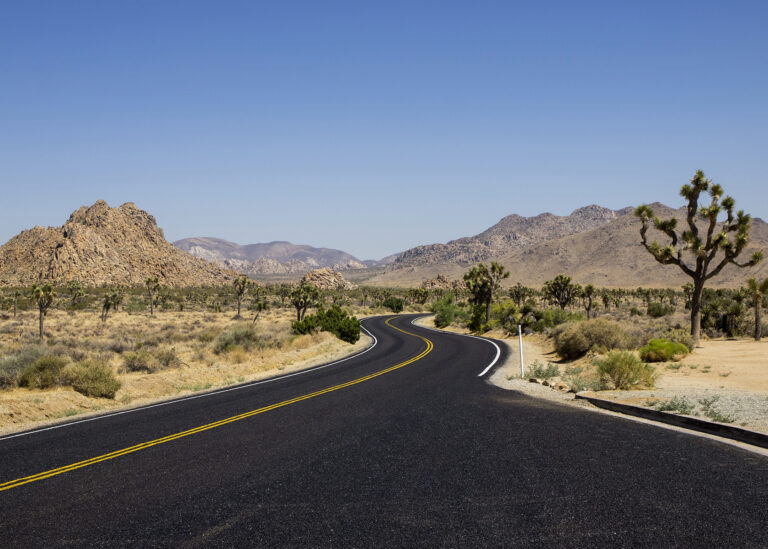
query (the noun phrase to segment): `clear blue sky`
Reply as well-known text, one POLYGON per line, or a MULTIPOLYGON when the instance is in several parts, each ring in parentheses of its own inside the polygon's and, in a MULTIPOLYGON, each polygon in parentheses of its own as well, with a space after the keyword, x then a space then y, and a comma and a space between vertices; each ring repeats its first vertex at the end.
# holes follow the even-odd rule
POLYGON ((102 197, 114 206, 130 200, 154 215, 170 240, 194 236, 215 236, 243 243, 284 240, 343 249, 361 258, 376 258, 416 245, 476 234, 508 214, 566 213, 591 202, 614 208, 656 201, 681 206, 678 190, 700 167, 754 216, 768 218, 768 2, 675 2, 349 1, 28 1, 5 1, 0 8, 0 126, 1 242, 32 225, 61 225, 73 209, 102 197))

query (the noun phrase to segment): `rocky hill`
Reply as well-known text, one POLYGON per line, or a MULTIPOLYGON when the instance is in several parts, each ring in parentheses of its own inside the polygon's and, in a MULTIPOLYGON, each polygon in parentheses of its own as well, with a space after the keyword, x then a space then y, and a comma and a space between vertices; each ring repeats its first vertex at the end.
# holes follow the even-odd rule
MULTIPOLYGON (((521 283, 537 286, 560 273, 565 273, 573 277, 576 282, 612 287, 636 287, 640 286, 661 287, 678 286, 690 280, 675 266, 663 266, 656 262, 641 245, 639 233, 640 222, 632 213, 632 208, 615 211, 615 217, 592 207, 574 211, 583 221, 572 225, 563 218, 553 220, 551 214, 543 214, 534 218, 509 217, 483 233, 488 241, 504 241, 504 229, 499 225, 528 227, 527 245, 516 244, 522 239, 521 233, 506 246, 493 245, 483 246, 479 236, 453 242, 474 241, 473 254, 448 254, 445 248, 435 248, 418 260, 414 260, 417 256, 396 261, 381 273, 368 279, 365 283, 389 286, 417 286, 441 273, 445 277, 458 280, 474 261, 500 261, 511 273, 505 284, 521 283), (596 212, 596 216, 582 217, 586 210, 596 212), (545 231, 544 235, 536 235, 534 227, 545 231), (581 229, 570 234, 563 234, 574 227, 581 229), (596 226, 587 228, 591 222, 596 226)), ((768 277, 768 260, 754 268, 740 269, 730 265, 708 284, 712 286, 734 287, 743 285, 746 279, 752 276, 760 278, 768 277)), ((750 242, 743 256, 745 261, 754 250, 763 250, 768 257, 768 224, 759 219, 753 219, 750 242)), ((675 215, 682 223, 685 213, 684 208, 677 210, 658 203, 651 205, 655 214, 663 219, 675 215)), ((651 229, 648 237, 664 242, 664 237, 651 229)), ((451 243, 438 246, 451 247, 451 243)))
POLYGON ((89 207, 84 206, 73 212, 66 223, 60 227, 36 227, 22 232, 0 247, 0 285, 27 285, 43 281, 63 283, 73 280, 92 286, 116 284, 142 284, 147 277, 156 276, 162 284, 172 286, 213 285, 229 284, 236 274, 183 252, 166 241, 162 230, 158 227, 154 217, 129 202, 113 209, 102 199, 89 207))
POLYGON ((217 238, 203 237, 184 239, 174 242, 175 246, 197 257, 215 262, 224 267, 233 269, 250 275, 271 274, 300 274, 312 269, 327 267, 337 271, 356 269, 364 269, 368 266, 351 255, 339 250, 324 248, 317 248, 306 245, 297 245, 283 241, 245 245, 241 245, 217 238))
POLYGON ((357 286, 345 280, 341 274, 328 268, 319 268, 306 273, 302 279, 302 282, 306 282, 321 290, 353 289, 357 286))
POLYGON ((511 251, 566 236, 581 233, 605 224, 627 213, 628 209, 616 211, 595 205, 591 205, 576 210, 567 216, 559 216, 548 213, 543 213, 534 217, 525 217, 514 214, 505 217, 496 224, 480 234, 451 241, 445 244, 435 244, 415 247, 402 253, 389 264, 389 269, 394 270, 409 267, 418 267, 433 264, 449 263, 460 265, 470 265, 481 261, 485 261, 511 251))

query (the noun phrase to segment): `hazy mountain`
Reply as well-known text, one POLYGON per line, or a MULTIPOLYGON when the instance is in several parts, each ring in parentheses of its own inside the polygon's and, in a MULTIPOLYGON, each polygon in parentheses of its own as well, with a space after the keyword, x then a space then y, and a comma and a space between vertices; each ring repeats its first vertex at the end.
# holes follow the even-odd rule
POLYGON ((73 212, 66 223, 60 227, 34 227, 15 236, 0 248, 0 284, 25 285, 45 281, 60 283, 77 280, 86 285, 123 284, 143 284, 147 277, 157 277, 161 283, 169 286, 216 285, 231 283, 235 274, 216 265, 194 257, 179 250, 166 241, 162 230, 158 227, 154 217, 130 203, 111 209, 105 201, 100 200, 88 208, 84 206, 73 212))
POLYGON ((175 246, 195 256, 244 273, 256 275, 261 274, 304 273, 309 270, 326 267, 336 270, 364 269, 368 266, 351 255, 340 250, 325 248, 317 248, 306 245, 297 245, 284 241, 243 245, 216 238, 203 237, 201 238, 188 238, 174 242, 175 246))

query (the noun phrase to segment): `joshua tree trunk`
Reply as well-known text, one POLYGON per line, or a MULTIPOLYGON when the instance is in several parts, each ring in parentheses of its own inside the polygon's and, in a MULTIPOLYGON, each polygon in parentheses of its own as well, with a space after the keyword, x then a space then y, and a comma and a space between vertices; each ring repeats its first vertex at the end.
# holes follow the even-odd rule
POLYGON ((237 300, 237 314, 236 318, 241 318, 241 307, 242 299, 240 295, 238 295, 237 300))
POLYGON ((698 346, 700 340, 701 324, 701 299, 705 282, 699 280, 695 280, 693 290, 691 296, 691 333, 694 346, 698 346))
POLYGON ((762 331, 761 318, 762 300, 755 302, 754 311, 755 323, 754 338, 757 342, 761 340, 762 331))
POLYGON ((17 306, 18 296, 14 296, 13 307, 13 315, 15 319, 17 315, 17 306))
POLYGON ((44 341, 44 312, 40 309, 39 316, 39 337, 41 342, 44 341))
POLYGON ((489 298, 486 303, 486 322, 487 324, 490 320, 490 316, 492 300, 493 299, 489 298))

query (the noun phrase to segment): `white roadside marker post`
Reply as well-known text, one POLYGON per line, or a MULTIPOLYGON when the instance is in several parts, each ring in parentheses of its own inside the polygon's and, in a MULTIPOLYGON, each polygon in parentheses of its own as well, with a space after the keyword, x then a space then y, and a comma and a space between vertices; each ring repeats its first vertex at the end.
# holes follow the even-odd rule
POLYGON ((524 379, 524 372, 523 351, 521 331, 521 326, 522 325, 518 324, 519 349, 520 357, 520 363, 521 379, 524 379))

